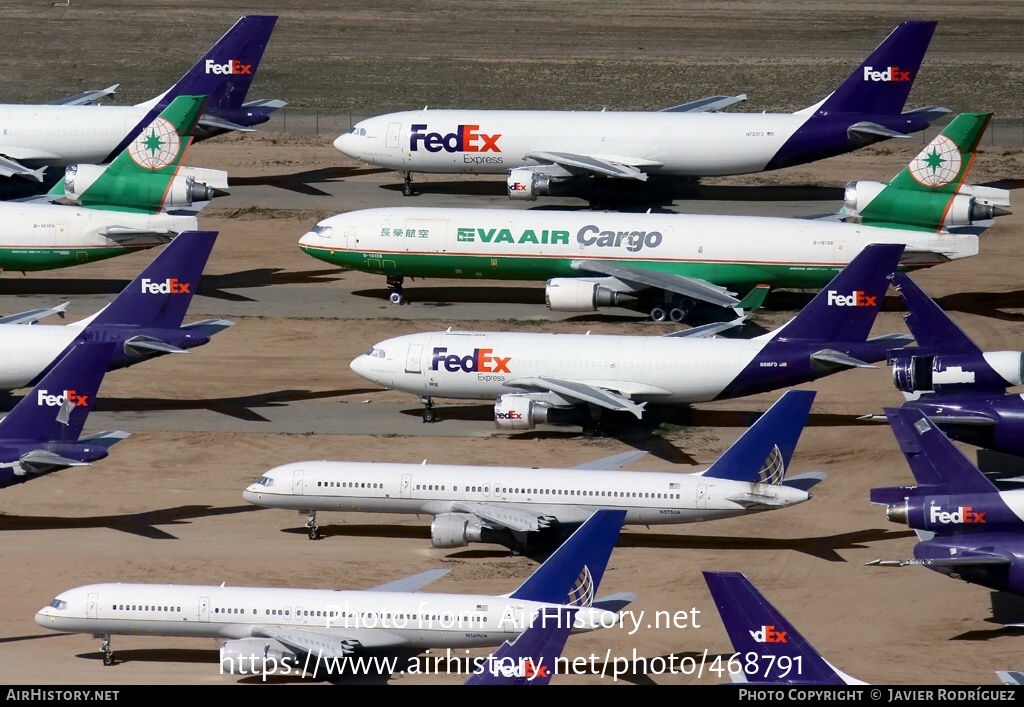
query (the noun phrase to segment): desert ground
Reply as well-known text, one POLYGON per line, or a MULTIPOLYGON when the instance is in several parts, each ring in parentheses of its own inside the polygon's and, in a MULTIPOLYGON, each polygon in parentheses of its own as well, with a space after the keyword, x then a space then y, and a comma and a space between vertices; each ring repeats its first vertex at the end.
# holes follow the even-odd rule
MULTIPOLYGON (((327 267, 298 251, 296 241, 318 218, 349 209, 405 204, 397 176, 353 162, 331 148, 334 136, 270 131, 214 139, 194 146, 189 163, 229 170, 233 192, 202 212, 201 226, 221 232, 189 318, 230 318, 236 325, 187 356, 169 356, 108 375, 88 429, 125 429, 133 434, 93 468, 61 472, 2 492, 0 525, 5 567, 0 574, 0 682, 8 684, 237 684, 262 680, 219 674, 216 641, 115 635, 115 667, 103 667, 97 638, 51 633, 33 623, 34 613, 64 589, 94 582, 143 582, 359 589, 439 566, 452 571, 428 591, 509 593, 537 564, 491 544, 447 551, 430 548, 428 517, 321 513, 322 541, 308 541, 299 514, 250 508, 240 491, 269 467, 301 459, 473 463, 499 459, 521 466, 569 466, 634 448, 651 452, 630 469, 690 472, 706 468, 782 391, 695 407, 651 434, 585 438, 575 429, 549 427, 521 435, 495 432, 486 403, 442 402, 438 424, 422 425, 415 397, 377 388, 351 373, 348 362, 375 342, 399 334, 449 327, 660 335, 670 330, 618 309, 574 317, 547 312, 539 284, 432 281, 409 284, 410 306, 391 307, 381 278, 327 267)), ((340 4, 289 1, 235 4, 97 2, 66 7, 16 0, 5 6, 4 38, 11 67, 3 93, 9 102, 43 101, 122 80, 122 103, 155 96, 245 11, 282 15, 251 95, 289 99, 297 113, 371 114, 420 105, 653 109, 711 93, 746 91, 760 100, 740 110, 793 110, 818 100, 903 18, 898 7, 878 3, 748 2, 618 4, 594 1, 554 10, 549 4, 455 3, 340 4)), ((902 401, 886 368, 843 372, 807 387, 819 391, 790 472, 826 471, 811 503, 733 520, 669 527, 624 529, 599 593, 636 592, 633 612, 699 611, 699 627, 610 629, 570 638, 565 655, 669 660, 732 653, 700 571, 744 572, 831 662, 864 681, 883 684, 994 684, 996 669, 1020 669, 1024 634, 996 620, 1023 615, 1021 603, 918 567, 866 567, 869 560, 910 558, 915 536, 868 502, 869 488, 911 483, 912 478, 887 426, 856 419, 902 401)), ((1010 125, 1024 119, 1022 45, 1024 7, 1015 2, 929 4, 939 29, 910 103, 994 111, 1010 125)), ((1019 350, 1024 336, 1024 215, 1003 216, 982 238, 980 255, 919 273, 914 277, 985 350, 1019 350)), ((891 178, 921 147, 914 139, 771 174, 704 180, 698 194, 667 205, 678 212, 805 214, 837 210, 846 181, 891 178)), ((6 314, 68 299, 72 320, 89 314, 118 292, 155 254, 146 252, 61 271, 0 276, 0 311, 6 314)), ((507 208, 502 178, 417 177, 424 187, 415 205, 507 208)), ((1024 147, 984 140, 970 181, 1011 188, 1019 201, 1024 147)), ((596 670, 554 678, 560 684, 714 684, 722 678, 638 666, 615 679, 596 670)), ((778 293, 757 321, 768 328, 787 319, 802 295, 778 293)), ((905 331, 898 298, 890 296, 875 332, 905 331)), ((460 683, 465 674, 393 675, 391 684, 460 683)), ((1006 469, 1020 463, 963 446, 967 456, 1006 469)), ((524 205, 584 208, 586 203, 566 197, 524 205)))

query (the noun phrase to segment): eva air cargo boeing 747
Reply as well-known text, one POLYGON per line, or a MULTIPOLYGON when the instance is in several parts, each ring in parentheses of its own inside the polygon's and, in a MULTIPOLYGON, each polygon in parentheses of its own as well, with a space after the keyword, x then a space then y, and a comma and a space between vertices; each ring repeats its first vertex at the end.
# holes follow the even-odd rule
POLYGON ((386 208, 355 211, 324 219, 300 239, 300 246, 307 254, 332 264, 386 276, 393 304, 405 302, 404 277, 429 277, 547 281, 545 296, 551 310, 575 312, 595 311, 601 306, 624 306, 651 314, 652 319, 682 321, 697 302, 735 309, 756 306, 762 297, 737 298, 761 283, 776 287, 821 288, 870 243, 905 243, 902 268, 928 267, 978 253, 978 234, 993 217, 1007 212, 1009 191, 965 184, 975 150, 992 114, 971 113, 958 116, 888 184, 860 181, 848 185, 844 207, 835 219, 808 219, 746 216, 539 211, 500 209, 386 208))

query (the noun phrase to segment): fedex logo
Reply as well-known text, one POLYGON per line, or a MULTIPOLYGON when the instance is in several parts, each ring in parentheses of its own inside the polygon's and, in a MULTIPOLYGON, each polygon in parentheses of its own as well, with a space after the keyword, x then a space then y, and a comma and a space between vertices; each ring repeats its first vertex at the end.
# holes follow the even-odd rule
POLYGON ((49 394, 48 391, 41 389, 37 391, 37 405, 50 407, 61 406, 67 401, 71 402, 75 407, 88 405, 88 395, 80 395, 74 390, 65 390, 62 394, 58 395, 49 394))
POLYGON ((437 132, 425 132, 429 126, 425 124, 413 124, 411 128, 410 143, 410 151, 418 151, 421 144, 426 151, 436 153, 442 150, 450 153, 461 152, 502 152, 496 143, 502 134, 489 135, 479 132, 479 125, 459 125, 455 132, 443 135, 437 132))
POLYGON ((543 664, 543 660, 536 661, 528 657, 514 658, 510 657, 498 658, 489 655, 485 669, 488 674, 497 677, 521 677, 531 681, 537 678, 550 678, 550 668, 543 664))
POLYGON ((864 291, 855 291, 848 295, 842 295, 835 291, 829 290, 827 294, 827 304, 843 307, 873 307, 877 306, 877 296, 868 296, 864 291))
POLYGON ((774 625, 762 626, 760 631, 748 631, 755 642, 762 643, 788 643, 786 631, 778 631, 774 625))
POLYGON ((501 420, 522 420, 524 416, 520 413, 512 411, 506 412, 495 412, 495 418, 501 420))
POLYGON ((902 71, 898 66, 892 66, 882 70, 876 70, 870 66, 865 66, 863 70, 863 80, 875 82, 908 82, 912 81, 910 70, 902 71))
POLYGON ((448 372, 458 372, 511 373, 508 367, 511 357, 494 357, 492 349, 474 349, 473 353, 464 357, 454 354, 447 354, 447 347, 434 347, 430 370, 440 370, 442 366, 448 372))
POLYGON ((961 506, 956 511, 952 512, 941 511, 938 506, 932 505, 930 508, 930 522, 941 524, 982 524, 986 522, 985 519, 986 512, 975 512, 971 506, 961 506))
POLYGON ((205 74, 230 75, 252 75, 251 64, 243 64, 238 60, 231 60, 223 64, 219 64, 215 61, 209 59, 205 61, 205 74))
POLYGON ((141 289, 143 293, 152 294, 191 294, 190 287, 190 283, 180 281, 176 278, 170 278, 162 282, 157 282, 144 277, 141 282, 141 289))

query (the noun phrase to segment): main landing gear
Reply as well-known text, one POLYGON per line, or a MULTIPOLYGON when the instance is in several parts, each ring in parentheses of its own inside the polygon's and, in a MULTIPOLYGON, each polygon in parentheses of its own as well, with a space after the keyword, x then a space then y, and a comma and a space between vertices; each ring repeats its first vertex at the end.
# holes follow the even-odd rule
POLYGON ((101 650, 103 654, 103 662, 104 666, 112 666, 114 663, 113 654, 110 643, 111 643, 109 634, 103 634, 99 636, 102 640, 101 645, 101 650))
POLYGON ((389 276, 386 281, 390 291, 389 299, 392 304, 397 305, 407 304, 404 294, 403 286, 404 282, 404 277, 400 276, 389 276))
POLYGON ((436 416, 433 410, 433 404, 431 398, 427 396, 421 396, 421 402, 425 405, 422 415, 422 419, 423 423, 432 423, 436 421, 436 416))
POLYGON ((403 177, 404 181, 402 192, 404 196, 409 197, 414 195, 415 191, 412 185, 411 172, 401 171, 398 173, 403 177))
POLYGON ((299 513, 307 516, 307 521, 306 526, 308 533, 309 540, 319 540, 321 536, 319 529, 316 523, 316 511, 308 510, 300 510, 299 513))

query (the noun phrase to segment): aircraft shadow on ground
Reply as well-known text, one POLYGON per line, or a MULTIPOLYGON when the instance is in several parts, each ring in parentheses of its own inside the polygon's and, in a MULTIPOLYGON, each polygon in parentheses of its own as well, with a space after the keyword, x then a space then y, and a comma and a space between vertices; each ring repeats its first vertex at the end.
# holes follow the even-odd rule
MULTIPOLYGON (((652 178, 644 182, 632 182, 625 180, 589 179, 576 182, 553 182, 550 197, 580 198, 600 207, 624 210, 671 206, 674 201, 703 200, 780 202, 778 201, 808 201, 841 202, 844 195, 844 188, 815 185, 709 185, 687 178, 652 178)), ((477 196, 507 196, 508 190, 505 180, 461 180, 418 182, 414 180, 413 186, 417 193, 430 194, 477 196)), ((381 185, 382 189, 398 192, 404 187, 397 178, 395 183, 381 185)))
MULTIPOLYGON (((913 532, 873 528, 828 536, 800 538, 731 537, 727 536, 685 535, 665 533, 640 533, 624 530, 620 534, 617 547, 714 550, 788 550, 805 554, 831 562, 847 562, 837 552, 841 550, 863 549, 870 543, 915 537, 913 532)), ((415 526, 368 524, 319 525, 321 538, 360 538, 367 537, 422 541, 427 546, 430 542, 430 526, 415 526)), ((463 560, 485 558, 506 557, 513 553, 509 550, 471 548, 452 553, 446 558, 463 560)), ((554 550, 552 546, 547 551, 527 554, 532 559, 540 563, 554 550)), ((281 532, 296 535, 306 535, 307 531, 304 527, 284 528, 281 532)))
MULTIPOLYGON (((469 285, 449 287, 418 286, 407 281, 403 289, 407 300, 411 303, 441 307, 453 304, 523 304, 544 306, 544 287, 514 287, 469 285)), ((355 296, 387 301, 391 291, 384 288, 376 289, 358 290, 351 292, 355 296)), ((401 308, 396 306, 395 310, 396 316, 401 313, 401 308)))
MULTIPOLYGON (((354 388, 322 391, 296 390, 284 390, 239 397, 190 400, 155 398, 132 398, 102 397, 97 400, 93 411, 110 413, 127 412, 149 412, 195 410, 207 410, 249 422, 271 422, 252 408, 266 408, 285 407, 291 403, 379 392, 379 388, 354 388)), ((21 399, 13 396, 0 396, 0 408, 7 412, 21 399)))
MULTIPOLYGON (((340 268, 292 272, 279 268, 261 268, 220 275, 203 275, 194 294, 212 298, 233 301, 254 301, 248 297, 223 291, 228 288, 237 289, 268 287, 278 285, 313 284, 336 281, 343 272, 340 268)), ((30 277, 21 278, 8 277, 0 280, 0 295, 39 295, 72 296, 103 295, 116 296, 130 284, 129 280, 104 278, 84 279, 53 279, 30 277)))
POLYGON ((333 195, 312 185, 336 182, 349 178, 388 172, 389 170, 377 168, 329 167, 287 174, 261 176, 230 179, 230 187, 259 186, 270 186, 306 195, 329 197, 333 195))
POLYGON ((1014 291, 998 293, 970 292, 957 293, 938 298, 934 300, 946 311, 959 311, 995 319, 1007 321, 1024 321, 1024 290, 1014 290, 1014 291))
POLYGON ((156 540, 177 540, 177 537, 156 526, 190 525, 192 521, 202 518, 253 512, 261 509, 253 505, 222 507, 203 505, 187 505, 129 514, 101 516, 71 517, 44 516, 0 515, 0 531, 90 529, 105 528, 156 540))

